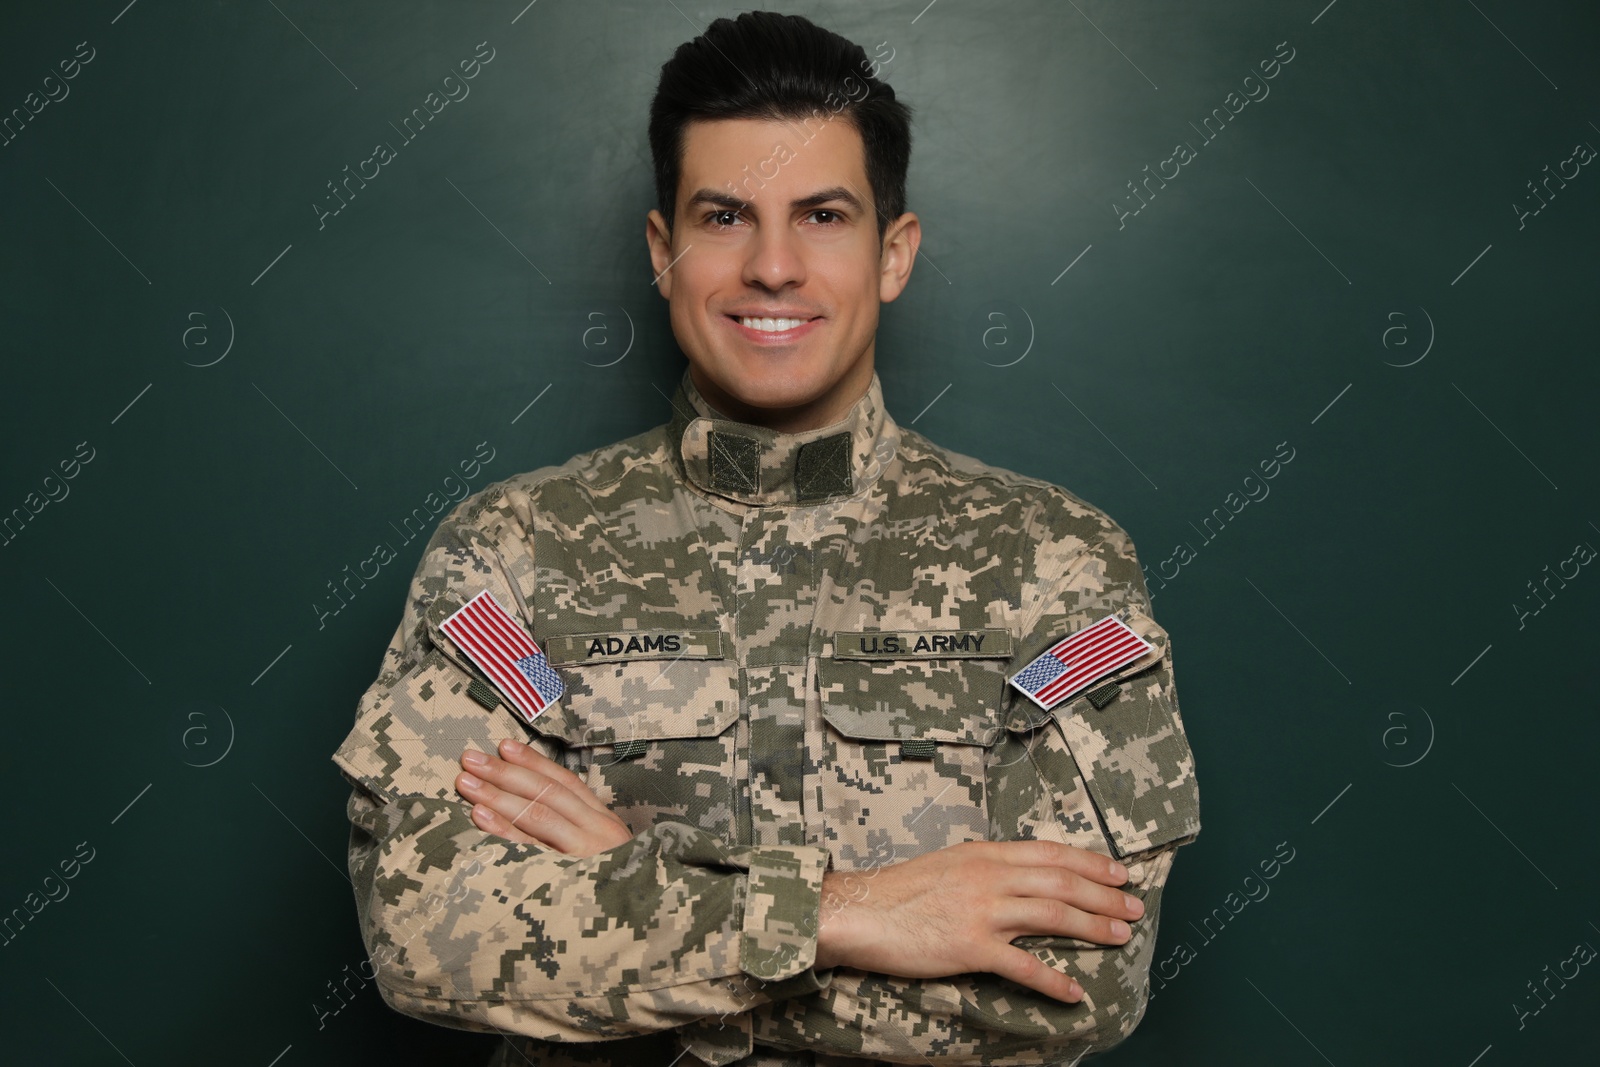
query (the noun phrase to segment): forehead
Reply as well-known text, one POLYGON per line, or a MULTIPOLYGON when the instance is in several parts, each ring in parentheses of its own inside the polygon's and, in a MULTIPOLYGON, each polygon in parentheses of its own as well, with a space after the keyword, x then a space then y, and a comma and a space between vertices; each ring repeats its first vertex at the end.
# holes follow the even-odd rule
POLYGON ((843 115, 823 109, 805 120, 734 119, 696 120, 686 125, 679 188, 680 198, 700 188, 727 189, 731 182, 740 195, 755 201, 772 192, 785 199, 841 184, 863 196, 868 196, 864 144, 853 123, 843 115))

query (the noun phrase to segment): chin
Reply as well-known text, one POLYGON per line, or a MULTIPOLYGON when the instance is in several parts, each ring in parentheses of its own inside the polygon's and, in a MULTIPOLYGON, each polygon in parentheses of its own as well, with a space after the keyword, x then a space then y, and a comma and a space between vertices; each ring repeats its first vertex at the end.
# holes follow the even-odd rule
POLYGON ((732 374, 718 374, 713 379, 719 387, 741 402, 751 406, 765 408, 791 408, 812 402, 827 391, 830 384, 827 366, 812 363, 792 364, 780 358, 749 361, 735 357, 721 365, 722 369, 732 370, 732 374))

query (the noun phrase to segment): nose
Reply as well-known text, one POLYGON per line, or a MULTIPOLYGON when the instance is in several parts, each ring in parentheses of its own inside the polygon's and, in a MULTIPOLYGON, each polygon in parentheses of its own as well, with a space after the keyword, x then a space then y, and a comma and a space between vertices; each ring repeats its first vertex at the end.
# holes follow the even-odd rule
POLYGON ((773 291, 779 290, 788 285, 800 285, 806 280, 806 269, 798 238, 790 227, 778 226, 759 229, 750 243, 741 278, 747 283, 773 291))

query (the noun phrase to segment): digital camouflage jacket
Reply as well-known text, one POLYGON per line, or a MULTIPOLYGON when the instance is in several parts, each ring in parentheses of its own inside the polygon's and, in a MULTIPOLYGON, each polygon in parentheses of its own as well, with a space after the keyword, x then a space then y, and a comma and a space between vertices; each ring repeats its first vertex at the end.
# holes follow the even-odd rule
POLYGON ((1169 638, 1153 617, 1130 537, 1100 510, 1059 487, 943 449, 888 416, 877 374, 842 423, 794 434, 729 420, 710 407, 684 371, 666 425, 496 484, 461 502, 439 526, 425 551, 380 670, 334 760, 351 784, 349 861, 362 933, 384 1000, 397 1011, 445 1026, 506 1035, 493 1064, 671 1065, 1068 1064, 1122 1041, 1144 1016, 1162 890, 1176 851, 1200 830, 1196 774, 1175 694, 1169 638), (1060 841, 1118 858, 1147 909, 1122 947, 1044 935, 1014 941, 1080 982, 1087 996, 1070 1005, 985 972, 924 981, 814 964, 823 871, 871 871, 964 841, 1060 841), (635 833, 628 842, 586 859, 478 830, 454 785, 464 747, 489 751, 511 735, 574 771, 635 833), (526 726, 439 623, 485 589, 529 630, 566 692, 526 726), (1125 621, 1155 649, 1046 712, 1006 681, 1057 641, 1111 613, 1125 621))

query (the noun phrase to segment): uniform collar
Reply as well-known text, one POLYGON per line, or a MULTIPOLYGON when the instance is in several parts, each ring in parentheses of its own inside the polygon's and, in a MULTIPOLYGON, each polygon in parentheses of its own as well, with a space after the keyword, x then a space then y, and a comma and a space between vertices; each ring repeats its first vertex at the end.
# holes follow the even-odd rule
POLYGON ((668 431, 682 475, 703 491, 751 505, 804 505, 857 494, 874 482, 894 453, 899 439, 899 430, 883 405, 881 383, 875 370, 868 388, 841 420, 825 427, 790 434, 730 419, 712 407, 694 385, 686 367, 672 401, 672 415, 668 431))

